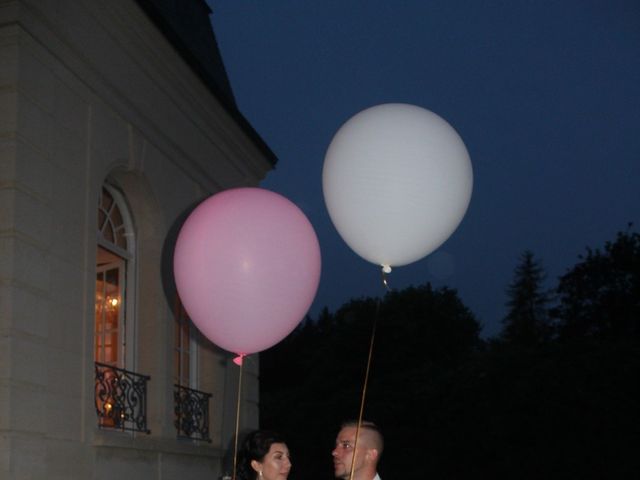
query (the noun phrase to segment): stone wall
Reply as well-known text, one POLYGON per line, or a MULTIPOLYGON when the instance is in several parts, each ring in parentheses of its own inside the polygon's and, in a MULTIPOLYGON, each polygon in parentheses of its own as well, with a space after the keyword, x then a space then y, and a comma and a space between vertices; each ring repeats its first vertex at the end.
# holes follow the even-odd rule
MULTIPOLYGON (((172 364, 173 329, 170 257, 177 229, 190 209, 207 196, 224 188, 257 184, 272 166, 265 155, 132 0, 54 0, 0 1, 0 479, 133 479, 216 478, 221 475, 221 461, 231 441, 236 405, 237 368, 231 363, 229 355, 203 340, 199 352, 201 389, 211 392, 211 443, 177 440, 173 425, 172 364), (97 210, 98 194, 106 180, 125 194, 135 222, 136 248, 134 370, 151 376, 148 393, 148 419, 151 435, 99 430, 94 404, 93 346, 97 210)), ((258 425, 257 362, 247 362, 242 410, 243 428, 258 425)))

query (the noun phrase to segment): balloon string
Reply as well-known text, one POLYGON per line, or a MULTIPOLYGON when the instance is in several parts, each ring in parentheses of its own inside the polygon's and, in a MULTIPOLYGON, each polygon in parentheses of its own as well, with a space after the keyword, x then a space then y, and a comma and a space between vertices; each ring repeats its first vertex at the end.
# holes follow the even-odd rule
POLYGON ((362 393, 357 425, 354 444, 354 452, 352 457, 349 480, 353 480, 356 454, 358 445, 359 433, 362 422, 366 395, 372 357, 373 353, 376 330, 380 307, 380 299, 378 298, 376 306, 376 310, 373 323, 371 335, 368 355, 362 393))
POLYGON ((238 446, 239 428, 240 416, 241 402, 242 382, 244 358, 244 355, 240 355, 239 367, 240 367, 239 371, 238 388, 237 394, 236 417, 235 425, 233 465, 233 480, 236 480, 238 446))

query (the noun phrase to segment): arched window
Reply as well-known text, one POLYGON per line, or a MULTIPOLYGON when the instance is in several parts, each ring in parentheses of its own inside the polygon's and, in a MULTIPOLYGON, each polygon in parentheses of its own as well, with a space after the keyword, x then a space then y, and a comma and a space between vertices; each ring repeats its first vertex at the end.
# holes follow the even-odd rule
POLYGON ((133 327, 126 321, 132 316, 133 282, 129 281, 133 277, 135 240, 131 218, 124 197, 117 189, 105 184, 101 191, 98 207, 98 225, 95 303, 95 331, 94 354, 95 361, 116 367, 125 368, 131 355, 130 348, 133 344, 133 327))

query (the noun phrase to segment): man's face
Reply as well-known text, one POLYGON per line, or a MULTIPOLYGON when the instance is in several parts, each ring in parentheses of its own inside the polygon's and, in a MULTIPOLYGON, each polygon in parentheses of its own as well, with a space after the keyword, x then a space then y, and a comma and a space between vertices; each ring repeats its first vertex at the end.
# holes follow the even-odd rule
MULTIPOLYGON (((335 477, 342 479, 349 479, 351 466, 352 465, 356 434, 356 427, 346 427, 341 429, 336 438, 336 445, 332 452, 334 464, 335 477)), ((367 447, 366 443, 363 439, 362 431, 361 429, 358 441, 356 458, 354 465, 354 476, 362 468, 367 447)))

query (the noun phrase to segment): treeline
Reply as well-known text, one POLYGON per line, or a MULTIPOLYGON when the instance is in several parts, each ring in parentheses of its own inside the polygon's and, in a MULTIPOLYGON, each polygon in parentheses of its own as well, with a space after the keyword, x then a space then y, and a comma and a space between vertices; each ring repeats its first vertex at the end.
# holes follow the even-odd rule
POLYGON ((478 479, 511 476, 521 479, 556 478, 633 478, 640 469, 640 332, 640 234, 630 231, 620 233, 601 249, 588 249, 550 291, 544 289, 544 268, 529 250, 524 252, 506 291, 508 311, 500 335, 488 340, 481 339, 479 323, 454 290, 423 285, 389 293, 381 299, 354 299, 333 313, 325 309, 317 319, 307 319, 287 339, 261 355, 261 426, 280 430, 288 437, 294 465, 290 480, 316 480, 333 478, 331 451, 340 422, 358 416, 374 318, 377 324, 364 416, 380 425, 388 441, 380 468, 382 478, 478 479))

